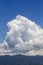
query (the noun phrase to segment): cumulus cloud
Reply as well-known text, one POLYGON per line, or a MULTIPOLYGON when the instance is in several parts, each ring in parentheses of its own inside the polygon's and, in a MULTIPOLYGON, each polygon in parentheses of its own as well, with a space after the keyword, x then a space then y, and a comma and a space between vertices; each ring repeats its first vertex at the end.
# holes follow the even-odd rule
POLYGON ((43 55, 43 51, 42 53, 43 49, 43 29, 34 22, 23 16, 19 15, 17 16, 16 17, 16 18, 7 23, 7 25, 9 29, 9 31, 8 31, 6 36, 5 39, 1 45, 0 43, 0 53, 2 54, 6 54, 4 55, 9 54, 13 54, 11 55, 15 54, 19 54, 30 55, 43 55))

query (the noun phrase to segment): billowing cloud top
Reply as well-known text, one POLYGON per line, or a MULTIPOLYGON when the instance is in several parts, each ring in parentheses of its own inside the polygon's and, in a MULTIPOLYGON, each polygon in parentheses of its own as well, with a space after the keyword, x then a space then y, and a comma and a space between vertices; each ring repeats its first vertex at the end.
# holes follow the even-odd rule
POLYGON ((16 18, 7 23, 8 29, 9 27, 9 31, 8 31, 6 36, 5 39, 1 45, 0 43, 0 54, 1 54, 4 55, 2 54, 7 55, 5 54, 9 55, 11 54, 11 55, 15 54, 19 54, 30 55, 43 55, 43 29, 34 22, 23 16, 19 15, 17 16, 16 17, 16 18))

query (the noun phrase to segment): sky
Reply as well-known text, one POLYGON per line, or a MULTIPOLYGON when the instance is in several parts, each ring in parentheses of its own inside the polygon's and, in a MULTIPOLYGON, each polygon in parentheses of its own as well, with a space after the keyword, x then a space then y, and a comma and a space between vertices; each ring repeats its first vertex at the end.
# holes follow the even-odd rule
POLYGON ((6 23, 11 20, 15 18, 17 14, 18 15, 22 15, 26 17, 27 17, 33 21, 34 21, 43 28, 43 0, 0 0, 0 41, 1 43, 4 39, 6 34, 6 30, 7 32, 8 30, 6 23))
MULTIPOLYGON (((43 29, 43 0, 0 0, 0 43, 2 43, 7 40, 7 42, 9 42, 7 39, 9 39, 7 36, 9 36, 10 37, 9 33, 12 26, 10 27, 10 29, 9 29, 10 23, 9 23, 9 25, 7 25, 8 24, 8 22, 10 22, 13 21, 13 18, 15 20, 17 17, 16 16, 18 16, 18 18, 21 18, 22 15, 23 17, 28 18, 28 20, 32 21, 32 22, 34 21, 34 23, 36 24, 35 26, 38 28, 43 29), (37 27, 37 24, 39 27, 37 27), (18 16, 19 14, 20 16, 18 16), (6 38, 7 37, 7 39, 6 38), (41 28, 40 27, 41 27, 41 28)), ((13 46, 12 44, 11 46, 13 46)), ((19 19, 22 20, 22 19, 19 19)), ((26 33, 27 36, 27 33, 26 33)), ((23 19, 24 20, 24 19, 23 19)), ((27 19, 26 20, 27 20, 27 19)), ((26 24, 27 25, 27 24, 26 24)), ((39 30, 39 29, 38 30, 39 30)), ((14 32, 14 31, 13 31, 14 32)), ((40 35, 41 35, 41 34, 40 35)), ((4 43, 5 44, 5 43, 4 43)), ((3 44, 2 44, 3 45, 3 44)))

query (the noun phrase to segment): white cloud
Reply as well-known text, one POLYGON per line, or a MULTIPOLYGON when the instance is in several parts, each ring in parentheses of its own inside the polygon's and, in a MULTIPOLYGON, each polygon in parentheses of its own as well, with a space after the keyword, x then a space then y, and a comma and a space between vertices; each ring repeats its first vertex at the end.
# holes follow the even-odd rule
POLYGON ((11 55, 16 54, 20 53, 18 54, 30 55, 43 55, 43 51, 42 53, 43 49, 43 29, 34 22, 23 16, 19 15, 17 16, 16 17, 16 18, 11 21, 7 23, 8 28, 9 26, 9 31, 8 31, 5 39, 3 43, 1 44, 0 45, 0 53, 3 54, 13 54, 11 55))

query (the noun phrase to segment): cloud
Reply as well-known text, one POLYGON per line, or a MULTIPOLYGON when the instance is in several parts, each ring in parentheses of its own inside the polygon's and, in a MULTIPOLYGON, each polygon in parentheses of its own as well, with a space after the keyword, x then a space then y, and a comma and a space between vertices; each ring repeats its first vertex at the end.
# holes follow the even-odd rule
POLYGON ((6 54, 4 55, 9 54, 7 55, 13 54, 11 55, 15 54, 19 54, 30 55, 43 55, 43 29, 38 25, 34 22, 23 16, 19 15, 17 16, 16 17, 16 18, 7 23, 8 29, 9 27, 9 31, 8 31, 6 36, 5 39, 1 45, 0 43, 0 53, 2 54, 6 54))

